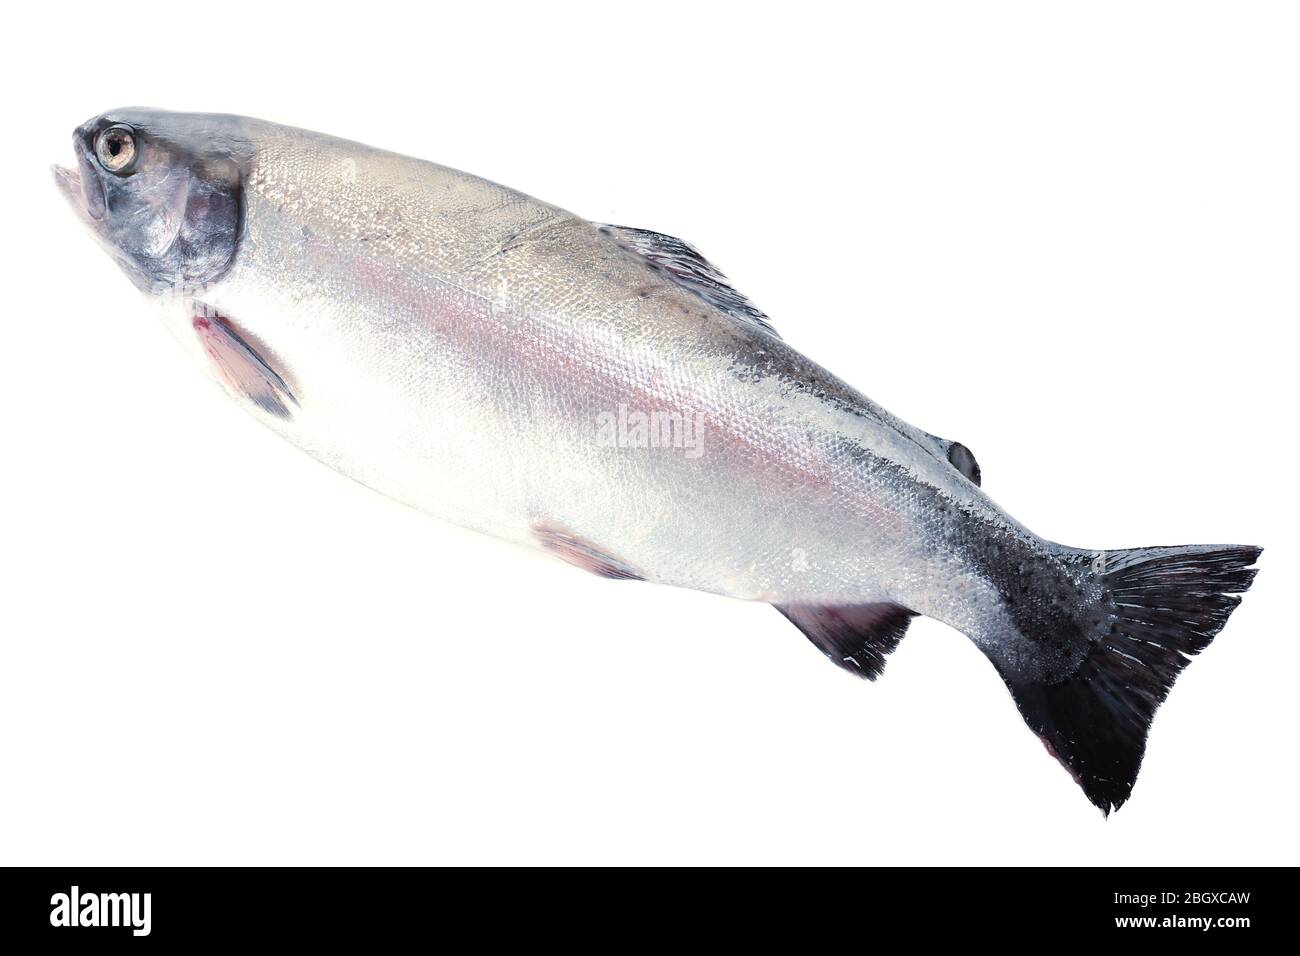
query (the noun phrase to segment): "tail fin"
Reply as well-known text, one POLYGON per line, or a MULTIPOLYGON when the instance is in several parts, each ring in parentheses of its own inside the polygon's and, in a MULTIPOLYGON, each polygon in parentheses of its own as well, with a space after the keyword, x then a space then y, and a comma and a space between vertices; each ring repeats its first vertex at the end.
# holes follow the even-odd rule
POLYGON ((1054 683, 1041 683, 1002 674, 1026 722, 1075 779, 1091 801, 1107 814, 1127 801, 1140 766, 1151 719, 1189 658, 1209 645, 1241 600, 1233 594, 1248 591, 1257 570, 1250 567, 1261 554, 1261 548, 1240 546, 1180 546, 1100 552, 1094 564, 1109 598, 1110 614, 1074 674, 1054 683))

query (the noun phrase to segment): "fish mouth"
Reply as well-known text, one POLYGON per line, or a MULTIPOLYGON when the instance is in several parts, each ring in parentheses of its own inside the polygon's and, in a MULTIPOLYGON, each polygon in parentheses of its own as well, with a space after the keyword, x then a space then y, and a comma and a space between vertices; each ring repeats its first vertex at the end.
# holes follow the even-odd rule
POLYGON ((56 186, 76 211, 89 217, 83 195, 80 176, 78 171, 53 163, 50 167, 56 186))
POLYGON ((103 185, 86 152, 84 146, 75 135, 73 143, 78 168, 69 168, 55 164, 50 167, 57 187, 82 221, 93 226, 103 222, 106 205, 103 185))

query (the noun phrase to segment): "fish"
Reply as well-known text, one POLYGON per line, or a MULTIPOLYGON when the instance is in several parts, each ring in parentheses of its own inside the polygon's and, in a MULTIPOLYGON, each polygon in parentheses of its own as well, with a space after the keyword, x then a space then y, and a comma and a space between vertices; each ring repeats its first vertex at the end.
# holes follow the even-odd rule
POLYGON ((72 133, 75 167, 52 170, 76 216, 151 304, 182 349, 249 415, 325 464, 379 492, 439 518, 518 544, 538 548, 598 576, 682 587, 775 606, 826 658, 857 677, 875 679, 917 615, 935 619, 967 635, 993 665, 1026 724, 1106 815, 1131 797, 1153 716, 1190 658, 1210 645, 1252 583, 1261 548, 1241 545, 1164 546, 1098 550, 1061 545, 1033 534, 988 497, 972 450, 906 423, 790 346, 767 316, 690 243, 652 230, 594 222, 475 175, 335 137, 240 116, 124 108, 95 116, 72 133))

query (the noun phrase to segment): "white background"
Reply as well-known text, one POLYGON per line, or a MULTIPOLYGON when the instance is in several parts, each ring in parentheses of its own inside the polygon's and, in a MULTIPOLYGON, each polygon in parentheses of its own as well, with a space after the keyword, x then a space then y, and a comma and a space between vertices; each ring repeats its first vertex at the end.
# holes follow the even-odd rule
POLYGON ((1300 194, 1298 23, 1286 4, 787 4, 475 5, 193 6, 136 2, 123 9, 59 4, 19 16, 6 58, 3 395, 4 433, 0 672, 0 862, 38 864, 577 862, 1194 864, 1297 862, 1295 412, 1300 194), (193 370, 56 195, 45 165, 70 160, 69 131, 89 116, 123 104, 244 113, 330 132, 471 170, 594 218, 671 232, 695 243, 770 315, 789 341, 909 421, 974 448, 990 495, 1041 535, 1086 548, 1225 541, 1265 545, 1259 581, 1218 641, 1187 670, 1157 718, 1132 802, 1105 821, 1025 728, 994 670, 961 634, 920 619, 874 686, 847 678, 772 609, 681 590, 595 579, 547 558, 442 525, 338 477, 255 424, 193 370))

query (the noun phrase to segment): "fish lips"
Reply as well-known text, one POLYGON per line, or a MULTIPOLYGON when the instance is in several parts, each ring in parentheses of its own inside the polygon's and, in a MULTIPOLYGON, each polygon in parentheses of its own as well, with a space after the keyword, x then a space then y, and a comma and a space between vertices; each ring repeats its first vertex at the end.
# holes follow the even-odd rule
POLYGON ((86 145, 79 131, 73 137, 73 147, 78 168, 71 169, 57 165, 51 167, 56 184, 76 213, 90 225, 101 224, 105 216, 106 204, 105 191, 100 174, 93 164, 86 145))

